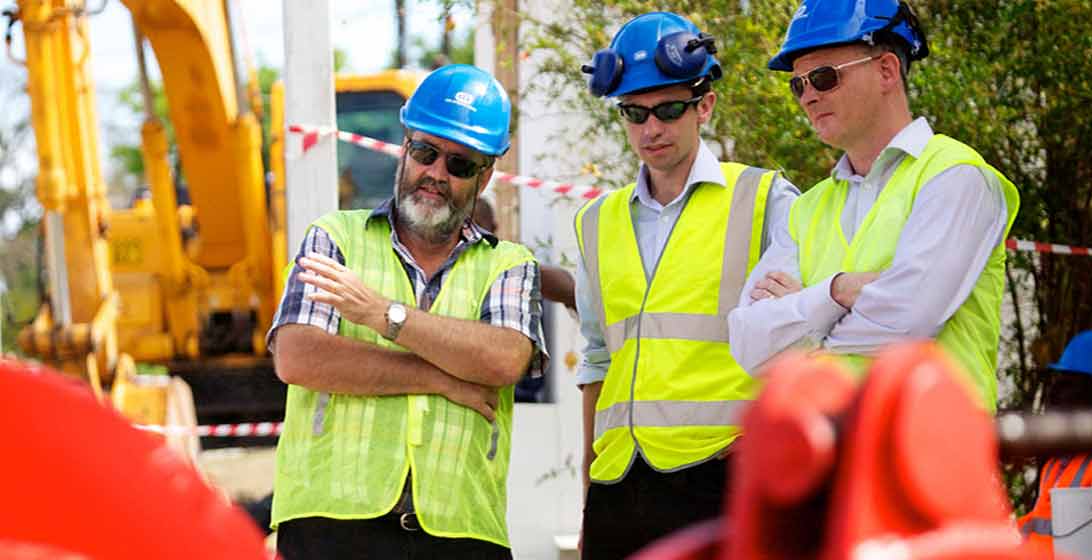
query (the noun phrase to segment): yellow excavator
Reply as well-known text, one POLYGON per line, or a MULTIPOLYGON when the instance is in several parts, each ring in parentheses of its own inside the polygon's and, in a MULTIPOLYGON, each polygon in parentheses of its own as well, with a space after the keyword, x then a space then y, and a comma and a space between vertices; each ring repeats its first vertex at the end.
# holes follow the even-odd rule
MULTIPOLYGON (((286 247, 285 233, 283 85, 274 86, 270 102, 272 138, 268 171, 263 164, 259 117, 264 105, 245 53, 241 52, 240 13, 233 0, 121 0, 131 13, 147 117, 142 128, 142 151, 149 197, 140 197, 127 208, 110 208, 101 168, 88 30, 96 10, 81 0, 17 0, 8 28, 22 26, 28 87, 39 165, 36 194, 43 210, 43 274, 48 276, 48 294, 36 318, 19 334, 20 349, 67 373, 87 380, 96 393, 139 424, 194 425, 194 400, 201 422, 279 419, 285 387, 276 379, 264 342, 283 285, 282 271, 293 248, 286 247), (173 176, 165 125, 154 116, 145 63, 145 45, 149 45, 157 60, 176 138, 182 176, 173 176), (137 363, 162 364, 171 375, 137 375, 137 363)), ((402 140, 397 111, 421 78, 412 72, 389 71, 377 75, 336 79, 338 127, 393 143, 402 140)), ((391 157, 350 146, 339 146, 339 190, 343 206, 365 206, 389 195, 396 163, 391 157)))

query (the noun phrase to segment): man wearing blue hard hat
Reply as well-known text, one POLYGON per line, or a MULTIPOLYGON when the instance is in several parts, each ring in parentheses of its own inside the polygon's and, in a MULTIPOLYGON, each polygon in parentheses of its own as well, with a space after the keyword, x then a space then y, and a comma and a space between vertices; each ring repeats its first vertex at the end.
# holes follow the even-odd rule
POLYGON ((758 383, 735 363, 728 346, 727 313, 737 303, 746 274, 776 231, 785 231, 787 212, 799 191, 774 172, 735 163, 721 163, 700 137, 700 127, 711 118, 717 98, 710 83, 722 76, 713 39, 679 14, 656 12, 635 17, 618 31, 608 48, 598 52, 585 68, 592 95, 616 97, 630 145, 642 162, 633 184, 593 201, 580 210, 575 223, 581 252, 576 278, 576 295, 582 333, 588 342, 577 380, 583 391, 586 495, 582 534, 584 559, 622 558, 654 540, 692 522, 721 514, 731 447, 740 434, 740 412, 755 396, 758 383))
MULTIPOLYGON (((1054 558, 1054 535, 1063 536, 1067 529, 1053 526, 1051 490, 1057 488, 1092 488, 1092 450, 1082 453, 1050 457, 1041 463, 1038 476, 1038 495, 1033 509, 1016 522, 1021 532, 1035 550, 1041 552, 1044 558, 1054 558)), ((1048 369, 1054 374, 1047 380, 1043 398, 1045 412, 1085 410, 1092 406, 1092 329, 1078 334, 1069 342, 1058 362, 1051 364, 1048 369)))
POLYGON ((925 118, 914 118, 909 108, 906 77, 912 62, 925 58, 929 51, 922 29, 907 3, 897 0, 805 0, 793 16, 781 51, 768 62, 771 69, 791 73, 787 85, 822 141, 845 152, 828 177, 801 196, 791 209, 788 237, 777 240, 755 269, 729 322, 734 357, 750 372, 784 349, 818 349, 844 356, 847 363, 862 371, 874 351, 901 340, 935 338, 963 367, 984 408, 996 408, 996 369, 1006 252, 1003 244, 1018 209, 1019 199, 1015 186, 968 145, 933 131, 925 118))
POLYGON ((341 211, 322 216, 310 227, 288 279, 284 295, 268 337, 279 377, 289 385, 284 430, 278 445, 272 524, 278 531, 278 549, 283 558, 511 558, 506 521, 506 489, 513 407, 513 386, 525 373, 540 374, 545 357, 541 333, 541 301, 538 267, 527 248, 497 239, 471 222, 475 201, 492 176, 494 160, 509 148, 510 101, 499 83, 486 72, 468 65, 450 65, 430 73, 400 111, 406 135, 392 198, 373 209, 341 211))

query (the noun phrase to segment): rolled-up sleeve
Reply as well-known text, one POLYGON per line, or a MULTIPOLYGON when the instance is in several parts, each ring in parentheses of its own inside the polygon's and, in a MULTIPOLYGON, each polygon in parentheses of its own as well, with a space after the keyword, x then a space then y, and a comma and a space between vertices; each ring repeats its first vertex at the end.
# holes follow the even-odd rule
POLYGON ((493 326, 509 328, 518 331, 532 341, 535 350, 527 373, 533 377, 542 376, 548 364, 549 355, 545 346, 542 325, 542 301, 540 272, 537 262, 532 261, 514 267, 503 272, 492 285, 482 306, 480 320, 493 326))
POLYGON ((299 324, 319 327, 331 334, 338 335, 340 324, 340 313, 330 304, 312 301, 306 298, 317 291, 316 287, 298 280, 298 276, 302 270, 298 263, 300 257, 310 254, 321 254, 345 265, 345 259, 340 250, 326 231, 316 226, 310 228, 298 251, 272 324, 266 336, 267 347, 273 352, 276 330, 287 324, 299 324))
POLYGON ((583 352, 583 357, 576 374, 576 382, 578 386, 604 381, 611 360, 609 352, 606 347, 605 340, 599 321, 599 310, 600 302, 594 301, 593 291, 588 284, 589 280, 582 259, 578 259, 574 277, 575 285, 575 296, 580 325, 580 331, 586 342, 583 352))

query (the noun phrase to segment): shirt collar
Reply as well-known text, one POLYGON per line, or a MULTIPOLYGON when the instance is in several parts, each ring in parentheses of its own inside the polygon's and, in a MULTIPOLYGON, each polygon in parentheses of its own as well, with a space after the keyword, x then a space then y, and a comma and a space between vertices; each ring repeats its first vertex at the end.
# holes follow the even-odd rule
MULTIPOLYGON (((676 200, 683 198, 697 183, 711 183, 726 187, 726 181, 720 163, 717 158, 704 142, 699 140, 698 153, 687 177, 685 188, 676 200)), ((664 206, 654 199, 649 190, 648 168, 643 162, 639 171, 635 189, 630 201, 637 200, 642 204, 651 208, 659 209, 664 206)))
MULTIPOLYGON (((479 226, 471 220, 467 220, 464 224, 460 232, 460 242, 475 243, 484 239, 491 247, 496 247, 499 242, 498 238, 492 233, 479 226)), ((374 218, 386 218, 392 230, 397 239, 397 231, 394 225, 394 209, 393 198, 388 198, 378 205, 372 211, 366 220, 370 221, 374 218)))
MULTIPOLYGON (((902 154, 907 154, 918 159, 935 133, 924 117, 918 117, 896 134, 881 152, 873 166, 872 171, 888 167, 884 164, 899 159, 902 154)), ((853 170, 847 154, 843 154, 831 172, 832 179, 841 180, 846 180, 860 175, 853 170)))

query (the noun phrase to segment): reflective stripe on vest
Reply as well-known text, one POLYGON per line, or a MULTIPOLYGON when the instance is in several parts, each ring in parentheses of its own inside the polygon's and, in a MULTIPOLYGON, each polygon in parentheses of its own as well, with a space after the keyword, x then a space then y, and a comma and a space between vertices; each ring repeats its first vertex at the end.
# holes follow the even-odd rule
MULTIPOLYGON (((979 168, 983 174, 996 179, 1006 203, 1007 221, 1001 240, 994 248, 969 296, 942 327, 936 338, 940 346, 960 364, 968 375, 961 379, 971 385, 985 407, 992 410, 996 407, 996 368, 1000 329, 1000 309, 1005 280, 1005 239, 1019 208, 1019 196, 1014 185, 999 172, 990 166, 971 148, 951 138, 935 134, 918 158, 906 155, 888 181, 851 240, 845 239, 840 223, 849 186, 847 181, 828 178, 799 197, 790 210, 789 229, 799 248, 799 260, 802 282, 805 287, 819 284, 837 272, 881 272, 891 266, 901 232, 911 212, 919 190, 936 176, 957 165, 969 165, 979 168)), ((861 365, 867 364, 867 359, 857 356, 846 361, 861 365)))
POLYGON ((739 401, 625 401, 617 403, 604 410, 597 411, 595 417, 595 437, 597 438, 610 429, 627 426, 631 424, 648 427, 715 426, 740 424, 743 409, 749 404, 751 400, 739 401))
MULTIPOLYGON (((756 223, 752 209, 761 190, 764 203, 772 176, 767 178, 766 189, 759 189, 765 170, 748 166, 740 174, 733 192, 730 214, 736 217, 729 221, 725 234, 725 247, 732 247, 732 241, 745 238, 749 241, 745 250, 728 251, 723 260, 717 315, 678 313, 645 313, 608 325, 602 325, 607 348, 613 355, 627 339, 635 339, 639 331, 642 338, 664 338, 728 343, 727 315, 736 306, 749 270, 751 233, 755 223, 762 224, 761 220, 756 223)), ((595 289, 598 303, 602 306, 599 260, 598 227, 600 207, 605 197, 594 202, 584 215, 583 235, 586 241, 582 246, 586 247, 584 255, 589 282, 595 289)), ((758 232, 761 239, 761 227, 758 232)))
POLYGON ((1035 534, 1041 535, 1052 538, 1053 534, 1052 527, 1052 520, 1049 518, 1037 518, 1029 518, 1020 528, 1021 533, 1026 537, 1027 537, 1034 533, 1035 534))
MULTIPOLYGON (((495 422, 491 423, 472 410, 436 395, 402 395, 375 397, 322 393, 291 385, 286 403, 285 426, 278 447, 273 513, 273 524, 296 518, 318 516, 339 519, 367 519, 387 514, 401 496, 408 472, 412 470, 412 497, 422 528, 432 535, 455 538, 474 538, 508 546, 506 519, 506 481, 509 457, 514 388, 506 387, 500 391, 495 422)), ((392 247, 390 225, 386 219, 368 219, 369 210, 331 213, 315 222, 329 234, 346 259, 346 266, 359 275, 364 283, 389 299, 415 305, 414 289, 392 247)), ((534 259, 524 247, 501 241, 495 248, 482 241, 467 248, 454 263, 428 312, 468 320, 480 320, 481 306, 492 284, 504 271, 534 259)), ((342 318, 338 334, 391 350, 405 350, 372 330, 342 318)))
POLYGON ((727 186, 705 184, 694 186, 653 270, 644 270, 630 213, 630 202, 635 184, 595 200, 582 209, 576 219, 577 235, 592 297, 598 302, 597 316, 612 360, 597 405, 595 425, 597 459, 592 466, 592 480, 607 482, 620 479, 638 450, 653 468, 668 472, 704 461, 722 451, 737 436, 740 412, 757 392, 757 383, 733 361, 728 346, 728 313, 737 305, 749 267, 757 260, 752 247, 760 247, 767 194, 776 173, 737 164, 721 164, 727 186))
POLYGON ((1021 533, 1037 549, 1052 556, 1053 552, 1053 526, 1051 514, 1051 504, 1050 489, 1064 487, 1075 488, 1092 486, 1092 453, 1085 453, 1074 456, 1067 456, 1047 459, 1040 471, 1037 499, 1033 509, 1027 514, 1019 519, 1017 523, 1021 533))

